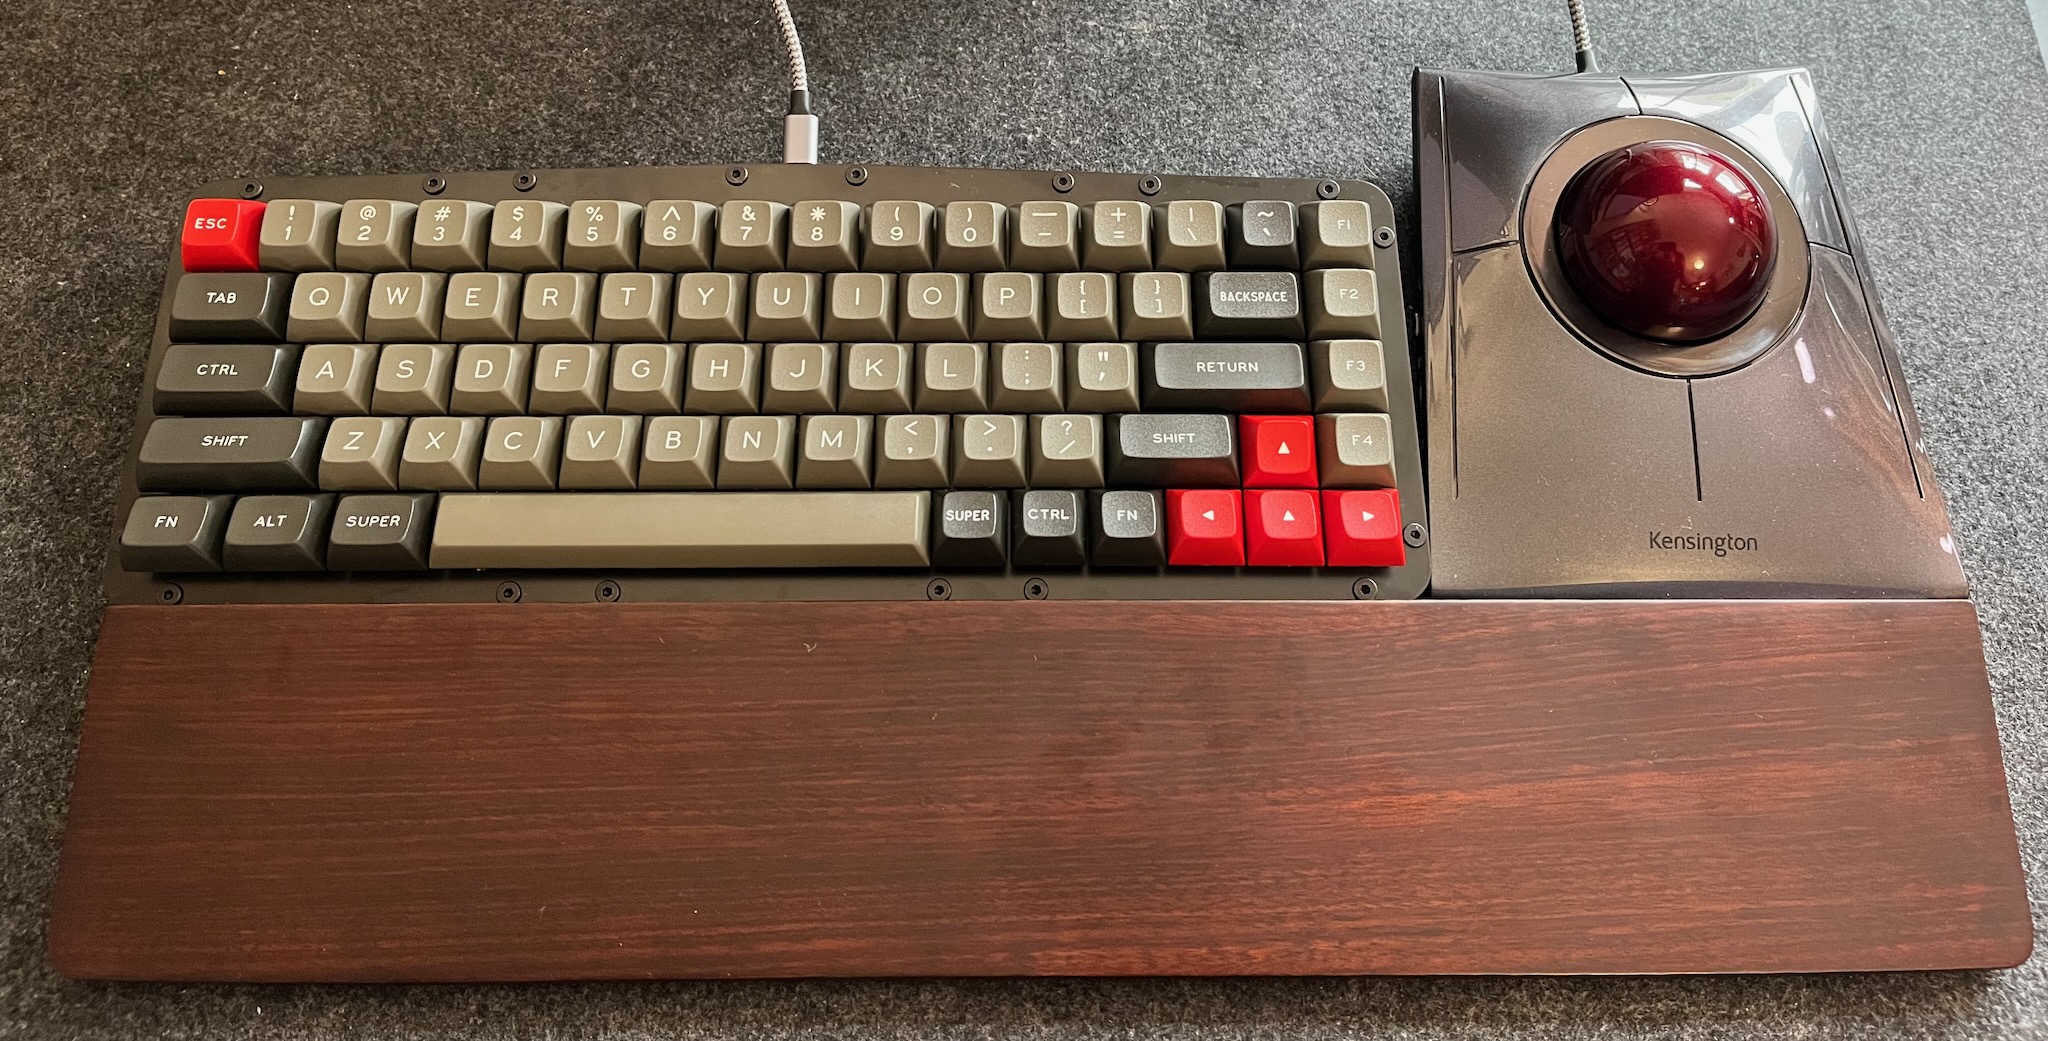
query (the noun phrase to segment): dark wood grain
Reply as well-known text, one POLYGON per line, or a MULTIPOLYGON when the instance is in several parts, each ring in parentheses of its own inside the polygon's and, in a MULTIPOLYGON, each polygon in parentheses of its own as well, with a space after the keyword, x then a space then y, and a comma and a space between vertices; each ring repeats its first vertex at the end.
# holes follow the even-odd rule
POLYGON ((1974 614, 1968 602, 915 603, 911 604, 115 607, 107 614, 90 694, 50 937, 57 967, 78 977, 264 980, 448 980, 831 975, 1726 972, 1996 967, 2024 960, 2032 936, 1974 614))

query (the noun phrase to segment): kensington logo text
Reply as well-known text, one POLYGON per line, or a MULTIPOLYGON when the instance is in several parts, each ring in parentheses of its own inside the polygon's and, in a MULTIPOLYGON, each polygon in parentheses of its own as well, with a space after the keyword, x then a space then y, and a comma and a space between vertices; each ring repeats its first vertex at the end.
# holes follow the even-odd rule
POLYGON ((1758 540, 1753 537, 1730 535, 1670 534, 1652 530, 1649 534, 1649 547, 1654 550, 1700 552, 1710 552, 1717 557, 1724 557, 1733 552, 1755 552, 1758 548, 1758 540))

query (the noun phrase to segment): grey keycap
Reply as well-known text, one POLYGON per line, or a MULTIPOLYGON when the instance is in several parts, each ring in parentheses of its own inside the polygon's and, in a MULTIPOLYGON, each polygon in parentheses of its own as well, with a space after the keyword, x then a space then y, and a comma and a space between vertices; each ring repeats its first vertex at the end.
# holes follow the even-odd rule
POLYGON ((436 199, 424 203, 415 218, 411 251, 411 265, 419 269, 446 272, 475 271, 483 269, 487 261, 492 208, 491 204, 469 200, 436 199))
POLYGON ((892 272, 929 271, 933 265, 933 236, 934 207, 927 202, 904 200, 877 201, 869 207, 862 264, 869 271, 892 272))
POLYGON ((361 273, 311 272, 299 276, 294 284, 285 336, 290 340, 304 343, 362 341, 365 337, 365 318, 370 275, 361 273))
POLYGON ((1011 562, 1024 567, 1079 567, 1087 563, 1083 501, 1081 492, 1067 490, 1033 490, 1012 493, 1012 531, 1011 562))
POLYGON ((1367 203, 1361 200, 1332 200, 1306 204, 1300 208, 1303 265, 1312 268, 1335 267, 1373 268, 1373 233, 1371 212, 1367 203))
POLYGON ((479 417, 424 417, 411 421, 401 456, 399 480, 401 488, 423 490, 472 490, 477 487, 478 471, 486 420, 479 417))
POLYGON ((459 272, 449 277, 441 334, 444 339, 457 342, 504 342, 516 339, 518 312, 520 301, 521 275, 494 271, 490 272, 459 272))
POLYGON ((769 272, 754 275, 746 338, 754 340, 818 340, 822 327, 822 275, 802 272, 769 272))
POLYGON ((872 483, 872 445, 874 418, 867 415, 812 415, 803 417, 800 424, 796 484, 800 488, 869 488, 872 483))
POLYGON ((740 340, 745 339, 748 280, 747 275, 722 272, 691 272, 678 276, 676 284, 670 338, 679 341, 740 340))
POLYGON ((535 346, 532 385, 527 408, 530 413, 561 415, 603 412, 605 384, 609 369, 609 346, 601 344, 546 344, 535 346))
POLYGON ((1250 413, 1301 413, 1309 410, 1310 394, 1302 347, 1298 342, 1175 342, 1150 345, 1150 364, 1145 367, 1142 401, 1147 410, 1215 410, 1250 413))
POLYGON ((559 487, 563 489, 630 489, 635 488, 640 455, 641 417, 620 415, 579 415, 568 423, 558 476, 559 487))
POLYGON ((843 412, 886 414, 908 412, 912 406, 911 349, 908 344, 881 342, 852 342, 844 346, 839 405, 843 412))
POLYGON ((899 289, 899 311, 896 324, 899 336, 904 340, 919 341, 963 340, 968 337, 968 275, 946 272, 921 272, 903 276, 899 289))
POLYGON ((1065 362, 1066 376, 1066 407, 1072 411, 1109 414, 1138 411, 1139 407, 1139 370, 1136 343, 1100 341, 1068 344, 1065 362))
POLYGON ((1118 567, 1160 567, 1166 564, 1162 496, 1160 492, 1147 490, 1115 490, 1090 494, 1091 514, 1093 522, 1090 561, 1095 566, 1118 567))
POLYGON ((120 542, 120 562, 124 570, 143 572, 208 572, 221 570, 220 546, 231 508, 232 496, 140 496, 131 508, 120 542))
POLYGON ((529 199, 499 201, 493 208, 488 254, 488 266, 502 271, 531 272, 555 270, 561 268, 567 209, 563 203, 529 199))
POLYGON ((835 273, 827 277, 827 298, 823 329, 824 338, 834 341, 889 340, 895 336, 895 298, 896 278, 890 275, 875 273, 835 273))
POLYGON ((1020 271, 1049 272, 1072 270, 1080 266, 1079 208, 1074 204, 1062 201, 1036 201, 1019 204, 1014 214, 1009 266, 1020 271))
POLYGON ((332 201, 299 199, 276 199, 267 204, 259 237, 259 261, 266 270, 302 272, 333 268, 341 207, 332 201))
POLYGON ((553 340, 586 341, 593 339, 598 275, 578 272, 543 272, 527 276, 523 292, 518 337, 530 341, 553 340))
POLYGON ((714 227, 716 208, 705 202, 686 200, 653 200, 648 203, 642 215, 642 228, 638 262, 641 269, 655 271, 702 271, 710 268, 715 239, 714 227))
POLYGON ((762 347, 755 343, 699 343, 691 349, 689 375, 684 397, 684 411, 696 414, 741 414, 758 412, 762 347))
POLYGON ((789 207, 781 203, 758 200, 733 200, 723 204, 718 218, 717 245, 714 260, 718 268, 729 271, 758 272, 774 271, 784 267, 789 207))
POLYGON ((809 272, 848 272, 859 270, 859 207, 850 202, 829 200, 808 200, 795 203, 790 216, 787 262, 790 269, 809 272))
POLYGON ((637 263, 640 238, 641 207, 637 203, 614 200, 576 200, 569 205, 563 255, 564 267, 576 271, 599 272, 620 272, 633 270, 637 263))
POLYGON ((1047 318, 1047 334, 1050 339, 1070 341, 1115 339, 1118 335, 1116 322, 1118 313, 1115 275, 1096 272, 1071 272, 1057 275, 1052 284, 1050 306, 1047 318))
POLYGON ((384 415, 444 415, 449 409, 455 360, 455 347, 449 344, 395 343, 384 346, 379 356, 370 412, 384 415))
POLYGON ((529 344, 468 344, 459 348, 450 399, 450 413, 472 415, 512 415, 526 411, 532 369, 533 347, 529 344))
POLYGON ((1397 487, 1392 426, 1389 415, 1377 413, 1337 413, 1317 415, 1318 461, 1322 486, 1326 488, 1346 488, 1397 487))
POLYGON ((1006 267, 1005 246, 1007 238, 1007 208, 999 203, 981 201, 960 201, 947 204, 940 215, 941 229, 936 265, 943 270, 969 272, 1002 270, 1006 267))
POLYGON ((1199 336, 1221 338, 1266 336, 1299 339, 1303 331, 1301 298, 1297 277, 1292 271, 1224 271, 1203 273, 1198 276, 1196 328, 1199 336))
POLYGON ((985 344, 961 342, 918 343, 915 407, 923 412, 972 412, 987 409, 987 360, 985 344))
POLYGON ((991 407, 1007 412, 1028 413, 1059 412, 1063 406, 1063 352, 1059 345, 1042 342, 1009 342, 993 345, 996 356, 996 378, 991 407))
POLYGON ((1166 204, 1157 249, 1157 259, 1159 267, 1181 271, 1215 270, 1225 266, 1225 213, 1221 204, 1212 200, 1177 200, 1166 204))
POLYGON ((932 564, 941 567, 1003 567, 1007 560, 1008 540, 1008 496, 1000 492, 980 491, 952 491, 936 498, 932 538, 932 564))
POLYGON ((320 459, 318 477, 321 489, 348 491, 389 491, 398 488, 398 473, 407 420, 400 417, 349 416, 336 419, 330 424, 320 459))
POLYGON ((387 272, 375 276, 370 284, 364 331, 366 339, 379 342, 439 339, 447 275, 425 272, 387 272))
POLYGON ((959 488, 1020 488, 1026 485, 1027 435, 1023 416, 1000 414, 971 414, 953 416, 953 482, 959 488))
POLYGON ((312 344, 303 348, 294 394, 294 411, 303 415, 362 415, 369 411, 377 364, 378 345, 360 344, 312 344))
POLYGON ((342 204, 337 235, 335 265, 347 271, 378 272, 403 270, 410 266, 411 243, 417 205, 409 202, 375 199, 353 199, 342 204))
POLYGON ((1376 273, 1370 270, 1353 268, 1330 268, 1308 272, 1306 276, 1307 329, 1310 336, 1317 339, 1346 337, 1377 338, 1381 330, 1379 317, 1376 273))
POLYGON ((1200 487, 1235 487, 1239 484, 1233 417, 1216 414, 1159 413, 1108 416, 1108 482, 1133 487, 1179 488, 1200 487))
POLYGON ((262 495, 242 497, 235 503, 224 536, 222 563, 226 571, 314 571, 324 569, 329 525, 336 498, 330 494, 307 495, 262 495))
POLYGON ((136 484, 141 491, 204 492, 314 489, 317 459, 329 421, 321 417, 195 418, 166 417, 152 421, 139 452, 136 467, 136 484))
POLYGON ((622 343, 614 347, 612 353, 611 380, 605 400, 607 410, 614 413, 655 414, 679 412, 681 408, 686 349, 683 345, 666 343, 622 343))
POLYGON ((710 489, 715 487, 717 439, 720 420, 714 416, 660 416, 647 418, 638 482, 641 489, 710 489))
POLYGON ((254 415, 289 412, 296 375, 299 349, 295 344, 173 344, 166 349, 155 383, 151 406, 158 415, 199 414, 254 415))
POLYGON ((366 494, 340 496, 331 527, 326 561, 329 571, 426 570, 430 527, 436 496, 429 494, 366 494))
POLYGON ((761 408, 769 413, 804 414, 834 412, 838 385, 838 345, 822 343, 777 343, 768 348, 766 383, 761 408))
POLYGON ((1029 482, 1034 487, 1100 488, 1104 485, 1104 456, 1100 415, 1051 414, 1031 417, 1031 455, 1029 463, 1029 482))
POLYGON ((875 486, 879 488, 945 488, 949 483, 950 441, 950 416, 928 415, 891 415, 883 419, 881 442, 876 461, 875 486))
POLYGON ((1083 264, 1090 269, 1100 271, 1137 271, 1152 268, 1151 245, 1151 207, 1139 201, 1102 201, 1083 210, 1083 264))
POLYGON ((1229 206, 1228 210, 1230 263, 1235 267, 1292 269, 1298 266, 1296 212, 1293 203, 1276 200, 1264 200, 1229 206))
POLYGON ((975 275, 973 281, 973 311, 971 317, 971 335, 978 340, 1032 340, 1044 335, 1041 307, 1043 293, 1041 275, 1033 272, 995 272, 975 275))
POLYGON ((723 419, 718 469, 718 488, 723 489, 786 489, 794 486, 794 472, 796 417, 786 416, 729 416, 723 419))
POLYGON ((595 338, 604 342, 657 341, 668 339, 671 292, 675 281, 670 276, 652 273, 620 272, 603 275, 599 286, 595 338))
POLYGON ((180 276, 173 297, 169 327, 170 338, 175 342, 246 341, 274 341, 284 338, 288 324, 288 306, 294 291, 294 276, 280 273, 188 273, 180 276))
POLYGON ((1189 274, 1182 272, 1134 272, 1122 274, 1120 282, 1122 335, 1133 340, 1185 340, 1194 336, 1189 274))
POLYGON ((478 473, 478 487, 483 490, 538 490, 555 488, 560 455, 563 420, 556 416, 540 417, 515 416, 491 419, 486 430, 478 473))
POLYGON ((1345 339, 1316 341, 1309 346, 1314 393, 1314 407, 1317 412, 1385 412, 1389 409, 1382 344, 1379 340, 1345 339))

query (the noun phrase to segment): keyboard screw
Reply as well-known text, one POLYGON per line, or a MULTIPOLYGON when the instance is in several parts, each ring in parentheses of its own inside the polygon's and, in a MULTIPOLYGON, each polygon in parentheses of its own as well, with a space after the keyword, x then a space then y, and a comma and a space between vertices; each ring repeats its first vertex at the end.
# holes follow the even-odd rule
POLYGON ((1053 176, 1052 185, 1055 191, 1062 193, 1070 192, 1075 187, 1076 181, 1072 174, 1063 172, 1053 176))
POLYGON ((182 588, 176 584, 167 584, 160 591, 159 598, 165 605, 174 605, 180 603, 183 597, 182 588))
POLYGON ((622 597, 622 588, 616 581, 606 580, 598 584, 595 591, 595 596, 598 601, 610 603, 619 601, 622 597))
POLYGON ((446 189, 446 182, 444 178, 437 176, 431 176, 425 179, 423 187, 424 192, 429 195, 439 195, 446 189))
POLYGON ((864 167, 854 166, 847 171, 846 180, 850 185, 857 186, 862 185, 868 180, 868 172, 864 167))
POLYGON ((514 184, 517 190, 523 192, 529 191, 536 187, 538 182, 537 176, 531 173, 521 173, 515 177, 514 184))
POLYGON ((1319 197, 1326 200, 1337 198, 1341 193, 1341 185, 1333 179, 1324 179, 1317 186, 1316 192, 1319 197))
POLYGON ((741 167, 733 167, 728 169, 725 178, 730 185, 737 186, 742 185, 748 180, 748 171, 741 167))
POLYGON ((949 582, 944 579, 933 579, 928 583, 926 591, 927 599, 937 601, 950 600, 952 596, 952 589, 949 582))
POLYGON ((1353 583, 1351 592, 1355 600, 1370 600, 1375 598, 1377 590, 1376 584, 1371 578, 1360 578, 1353 583))
POLYGON ((496 598, 500 603, 518 603, 523 597, 523 591, 520 585, 516 582, 507 581, 500 584, 497 589, 496 598))
POLYGON ((252 180, 244 183, 240 193, 243 199, 254 199, 263 194, 263 186, 258 182, 252 180))
POLYGON ((1411 523, 1405 526, 1403 534, 1404 542, 1411 547, 1421 547, 1427 540, 1427 533, 1425 528, 1418 523, 1411 523))
POLYGON ((1024 586, 1024 595, 1030 600, 1043 600, 1049 598, 1049 585, 1043 579, 1034 578, 1027 581, 1024 586))
POLYGON ((1391 248, 1395 243, 1395 233, 1392 228, 1383 226, 1375 230, 1374 238, 1375 244, 1382 248, 1391 248))
POLYGON ((1160 177, 1149 175, 1139 181, 1139 191, 1146 196, 1156 195, 1162 189, 1162 182, 1160 177))

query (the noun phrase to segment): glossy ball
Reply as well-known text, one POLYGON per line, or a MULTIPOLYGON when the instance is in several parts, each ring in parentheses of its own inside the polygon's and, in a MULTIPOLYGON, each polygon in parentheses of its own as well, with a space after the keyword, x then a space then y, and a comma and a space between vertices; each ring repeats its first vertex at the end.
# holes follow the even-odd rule
POLYGON ((1586 166, 1568 183, 1555 213, 1554 234, 1562 269, 1584 302, 1614 326, 1646 338, 1685 344, 1714 339, 1740 326, 1762 303, 1776 259, 1775 231, 1768 202, 1743 170, 1713 151, 1686 142, 1654 141, 1611 152, 1586 166))

